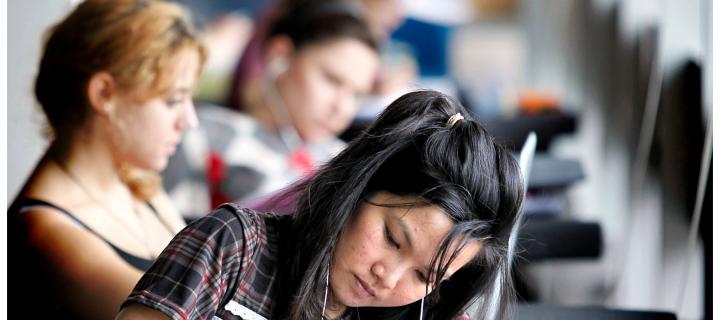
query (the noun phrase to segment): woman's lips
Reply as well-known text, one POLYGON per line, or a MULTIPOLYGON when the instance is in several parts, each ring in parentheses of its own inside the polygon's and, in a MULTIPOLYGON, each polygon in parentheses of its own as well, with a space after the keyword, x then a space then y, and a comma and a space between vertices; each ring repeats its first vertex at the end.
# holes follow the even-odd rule
POLYGON ((355 276, 356 281, 355 283, 355 287, 356 291, 361 297, 366 298, 371 296, 375 296, 375 293, 369 285, 361 280, 359 277, 355 276))

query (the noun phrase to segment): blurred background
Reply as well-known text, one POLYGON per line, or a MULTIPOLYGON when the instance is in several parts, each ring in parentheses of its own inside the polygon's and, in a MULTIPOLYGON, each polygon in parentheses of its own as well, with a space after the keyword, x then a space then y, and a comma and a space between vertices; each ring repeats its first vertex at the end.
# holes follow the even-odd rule
MULTIPOLYGON (((440 90, 461 100, 503 142, 518 151, 529 131, 538 133, 538 149, 533 166, 525 211, 525 223, 519 237, 520 253, 515 284, 523 301, 556 306, 601 306, 614 309, 667 311, 682 319, 710 318, 711 242, 712 174, 706 177, 703 159, 711 158, 711 150, 703 151, 712 128, 712 39, 712 0, 667 1, 659 0, 563 0, 543 1, 521 0, 407 0, 402 2, 402 19, 382 48, 383 69, 411 71, 397 83, 362 99, 362 108, 342 138, 351 139, 389 102, 408 90, 425 87, 440 90)), ((43 137, 44 120, 33 97, 32 88, 45 30, 65 15, 78 1, 30 1, 12 0, 8 2, 8 199, 13 199, 48 143, 43 137)), ((253 30, 254 23, 269 2, 242 0, 194 1, 179 1, 191 8, 198 26, 204 30, 211 56, 198 83, 196 99, 199 103, 220 103, 226 94, 230 75, 253 30)))

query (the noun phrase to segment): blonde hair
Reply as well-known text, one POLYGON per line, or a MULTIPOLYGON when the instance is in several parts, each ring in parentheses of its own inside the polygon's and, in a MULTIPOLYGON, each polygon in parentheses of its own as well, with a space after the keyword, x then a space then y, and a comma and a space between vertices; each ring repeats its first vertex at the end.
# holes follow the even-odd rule
MULTIPOLYGON (((49 30, 35 85, 35 95, 47 118, 53 143, 66 144, 76 130, 84 126, 91 112, 86 89, 89 79, 98 72, 104 71, 111 74, 119 90, 134 93, 141 102, 162 94, 170 88, 175 77, 173 66, 182 50, 188 48, 198 50, 202 66, 207 54, 191 23, 189 14, 178 4, 152 0, 84 0, 61 22, 49 30)), ((138 197, 148 200, 160 187, 158 173, 132 168, 125 168, 121 172, 126 182, 138 197)))

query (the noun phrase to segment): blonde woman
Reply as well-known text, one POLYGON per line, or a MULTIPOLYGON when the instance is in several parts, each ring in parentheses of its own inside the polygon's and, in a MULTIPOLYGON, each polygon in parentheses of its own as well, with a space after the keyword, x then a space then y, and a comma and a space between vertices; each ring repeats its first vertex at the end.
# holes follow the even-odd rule
POLYGON ((86 0, 80 4, 62 21, 49 31, 35 85, 35 95, 46 116, 51 134, 51 144, 9 210, 9 311, 33 318, 76 318, 99 319, 111 318, 137 281, 175 234, 184 227, 184 222, 161 188, 158 172, 164 169, 184 130, 198 124, 190 95, 205 57, 205 51, 196 37, 186 12, 178 5, 160 1, 126 0, 86 0))

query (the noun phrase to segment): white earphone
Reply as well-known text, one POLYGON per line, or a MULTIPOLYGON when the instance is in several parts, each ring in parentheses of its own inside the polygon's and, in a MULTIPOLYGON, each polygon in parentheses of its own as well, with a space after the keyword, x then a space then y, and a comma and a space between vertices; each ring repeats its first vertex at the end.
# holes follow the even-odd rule
POLYGON ((264 76, 265 78, 263 87, 263 93, 273 115, 278 124, 280 136, 289 151, 293 152, 303 145, 303 142, 299 135, 296 128, 292 124, 288 109, 278 89, 276 81, 278 76, 286 72, 289 66, 289 62, 286 58, 280 57, 273 60, 267 65, 267 69, 264 76))

